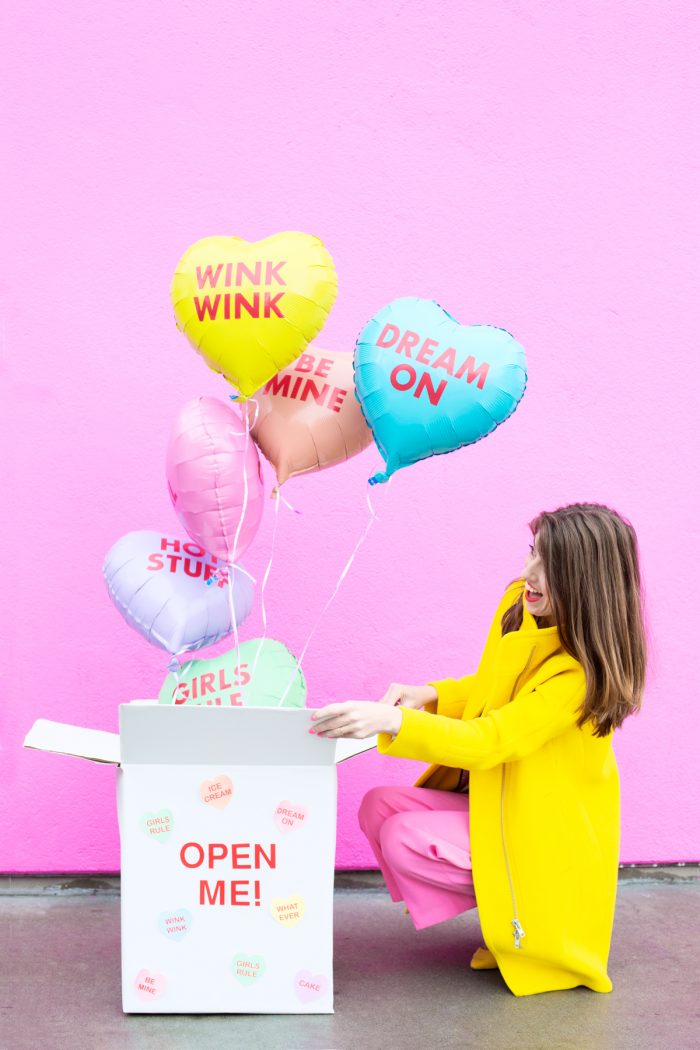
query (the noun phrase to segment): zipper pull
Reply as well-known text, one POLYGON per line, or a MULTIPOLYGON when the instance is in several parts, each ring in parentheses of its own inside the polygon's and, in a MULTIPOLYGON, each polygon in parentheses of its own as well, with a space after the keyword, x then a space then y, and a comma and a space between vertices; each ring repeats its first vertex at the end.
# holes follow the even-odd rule
POLYGON ((521 941, 526 935, 518 919, 514 918, 511 922, 513 928, 514 946, 517 950, 522 948, 521 941))

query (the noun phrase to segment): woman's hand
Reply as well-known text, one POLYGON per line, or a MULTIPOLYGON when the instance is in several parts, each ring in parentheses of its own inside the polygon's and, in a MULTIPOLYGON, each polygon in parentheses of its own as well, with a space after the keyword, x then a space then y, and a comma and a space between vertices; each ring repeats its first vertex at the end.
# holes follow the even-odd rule
POLYGON ((314 732, 320 737, 346 737, 358 739, 365 739, 381 732, 389 733, 395 735, 400 730, 402 718, 400 707, 388 706, 382 702, 366 701, 349 701, 341 703, 332 703, 312 713, 313 728, 309 731, 314 732))
POLYGON ((400 702, 401 706, 409 707, 420 710, 425 704, 437 699, 437 692, 433 686, 425 685, 410 685, 391 683, 387 691, 378 703, 394 706, 400 702))
POLYGON ((396 736, 401 726, 401 716, 400 707, 405 706, 418 709, 428 703, 437 699, 437 692, 433 686, 411 685, 392 683, 385 694, 378 702, 368 701, 351 701, 343 703, 330 704, 311 715, 317 735, 327 737, 345 737, 363 739, 383 731, 396 736))

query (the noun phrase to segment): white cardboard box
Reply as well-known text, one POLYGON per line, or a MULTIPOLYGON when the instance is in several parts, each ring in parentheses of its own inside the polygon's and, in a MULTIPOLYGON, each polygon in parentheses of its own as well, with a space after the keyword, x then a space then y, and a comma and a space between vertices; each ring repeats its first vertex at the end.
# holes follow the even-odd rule
POLYGON ((120 705, 120 735, 39 720, 29 732, 24 746, 118 765, 117 806, 121 840, 122 994, 125 1013, 333 1013, 333 896, 337 792, 336 763, 375 746, 376 737, 365 741, 321 739, 309 734, 310 709, 179 707, 139 702, 120 705))

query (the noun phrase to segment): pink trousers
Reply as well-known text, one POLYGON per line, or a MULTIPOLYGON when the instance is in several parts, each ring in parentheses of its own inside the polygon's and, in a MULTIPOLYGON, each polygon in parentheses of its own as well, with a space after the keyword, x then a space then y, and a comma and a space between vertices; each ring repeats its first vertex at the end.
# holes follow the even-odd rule
POLYGON ((416 930, 442 922, 476 906, 471 870, 469 839, 469 795, 419 787, 374 787, 365 794, 358 813, 359 822, 372 847, 392 900, 405 902, 416 930))

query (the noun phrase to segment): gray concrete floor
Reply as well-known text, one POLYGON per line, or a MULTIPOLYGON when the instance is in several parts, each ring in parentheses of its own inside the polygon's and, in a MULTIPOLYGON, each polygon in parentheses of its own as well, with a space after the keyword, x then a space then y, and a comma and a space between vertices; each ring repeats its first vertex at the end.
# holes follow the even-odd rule
POLYGON ((486 1050, 693 1050, 700 1047, 700 995, 698 939, 700 932, 700 877, 697 868, 628 870, 622 873, 610 966, 615 988, 611 995, 600 995, 581 989, 516 1000, 506 988, 497 972, 471 972, 467 966, 472 951, 481 941, 475 912, 417 933, 400 905, 391 903, 375 873, 338 874, 335 905, 335 1015, 123 1016, 120 1004, 118 879, 0 879, 0 1049, 5 1050, 190 1050, 244 1047, 248 1050, 420 1050, 470 1047, 486 1050))

